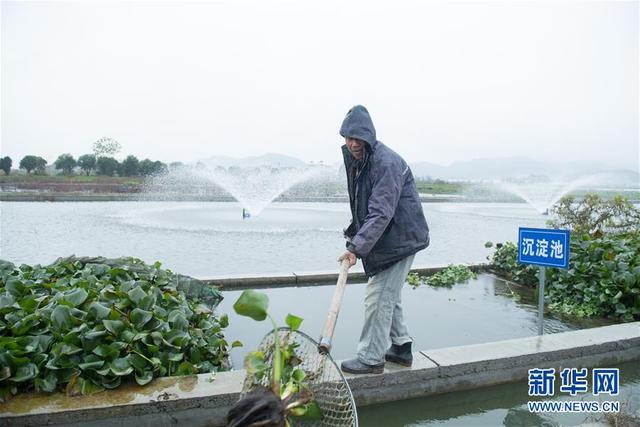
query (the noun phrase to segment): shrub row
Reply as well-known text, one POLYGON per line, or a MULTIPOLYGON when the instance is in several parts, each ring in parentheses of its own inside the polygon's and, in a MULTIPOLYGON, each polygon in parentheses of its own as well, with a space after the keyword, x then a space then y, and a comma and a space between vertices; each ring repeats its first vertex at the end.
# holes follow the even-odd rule
MULTIPOLYGON (((586 233, 579 235, 571 234, 569 268, 566 270, 547 267, 545 294, 551 309, 565 313, 582 317, 611 317, 626 321, 640 320, 640 234, 634 232, 593 236, 586 233)), ((489 257, 492 269, 506 278, 525 285, 535 286, 538 281, 538 267, 517 263, 517 246, 511 242, 496 245, 494 253, 489 257)), ((487 246, 492 246, 489 241, 487 246)))

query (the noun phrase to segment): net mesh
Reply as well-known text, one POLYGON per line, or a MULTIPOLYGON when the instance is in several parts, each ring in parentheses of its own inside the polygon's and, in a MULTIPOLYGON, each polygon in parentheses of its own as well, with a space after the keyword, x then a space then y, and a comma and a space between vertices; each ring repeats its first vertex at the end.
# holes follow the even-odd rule
MULTIPOLYGON (((322 420, 301 420, 291 417, 290 421, 292 426, 336 427, 358 426, 356 408, 350 388, 340 369, 329 355, 321 355, 318 351, 318 346, 317 342, 304 333, 281 327, 278 331, 281 343, 294 343, 299 344, 295 351, 302 363, 296 367, 302 369, 306 375, 305 379, 323 413, 322 420)), ((258 350, 264 352, 266 361, 271 367, 275 342, 273 333, 269 333, 263 339, 258 350)), ((269 387, 271 375, 267 375, 259 382, 249 376, 245 380, 241 397, 257 386, 269 387)))

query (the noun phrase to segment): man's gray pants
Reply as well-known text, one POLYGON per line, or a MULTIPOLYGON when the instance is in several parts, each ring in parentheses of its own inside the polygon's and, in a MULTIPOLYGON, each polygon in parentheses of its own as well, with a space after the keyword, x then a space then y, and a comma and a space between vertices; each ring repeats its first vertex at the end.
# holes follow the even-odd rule
POLYGON ((391 343, 399 345, 412 341, 403 318, 401 303, 401 295, 403 287, 415 256, 411 255, 401 260, 390 267, 371 277, 367 284, 365 294, 365 320, 358 347, 357 356, 360 362, 370 365, 377 365, 385 362, 384 356, 391 343))

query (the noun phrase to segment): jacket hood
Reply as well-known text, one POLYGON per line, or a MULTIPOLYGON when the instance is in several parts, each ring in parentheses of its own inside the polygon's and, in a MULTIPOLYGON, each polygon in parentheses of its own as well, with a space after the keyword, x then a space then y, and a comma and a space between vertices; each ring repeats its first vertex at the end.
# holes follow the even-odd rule
POLYGON ((361 105, 357 105, 350 109, 345 118, 340 129, 340 135, 345 138, 353 138, 365 141, 374 149, 377 144, 375 127, 367 109, 361 105))

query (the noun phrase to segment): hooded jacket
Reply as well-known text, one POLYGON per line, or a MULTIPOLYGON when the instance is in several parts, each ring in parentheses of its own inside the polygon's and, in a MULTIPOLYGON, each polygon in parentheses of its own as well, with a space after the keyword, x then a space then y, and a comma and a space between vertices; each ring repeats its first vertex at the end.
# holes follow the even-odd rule
POLYGON ((370 277, 387 268, 400 260, 429 246, 429 230, 419 198, 413 175, 408 165, 399 155, 376 139, 376 132, 370 116, 365 107, 359 105, 354 107, 347 113, 340 130, 340 135, 346 138, 354 138, 366 141, 366 145, 363 159, 359 162, 348 150, 345 143, 342 148, 346 172, 352 219, 351 223, 344 234, 348 238, 347 249, 356 254, 362 261, 365 273, 370 277))

